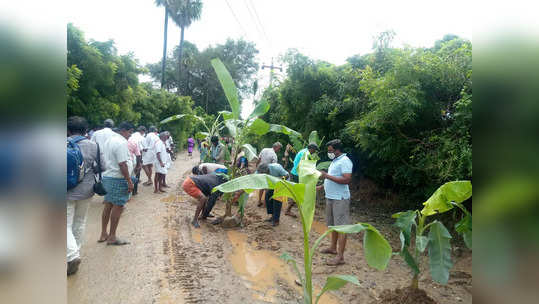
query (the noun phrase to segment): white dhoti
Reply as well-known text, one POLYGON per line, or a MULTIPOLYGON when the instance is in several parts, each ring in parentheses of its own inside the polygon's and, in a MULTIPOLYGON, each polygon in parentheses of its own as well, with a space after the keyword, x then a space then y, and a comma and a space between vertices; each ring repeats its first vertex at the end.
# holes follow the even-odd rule
POLYGON ((153 163, 157 160, 156 159, 154 152, 150 150, 147 151, 142 153, 142 164, 144 165, 155 164, 153 163))

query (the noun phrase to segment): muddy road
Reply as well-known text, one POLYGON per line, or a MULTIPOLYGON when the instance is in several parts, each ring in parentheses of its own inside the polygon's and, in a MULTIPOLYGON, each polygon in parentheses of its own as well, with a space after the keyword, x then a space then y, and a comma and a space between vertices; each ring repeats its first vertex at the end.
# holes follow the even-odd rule
MULTIPOLYGON (((264 208, 256 207, 256 199, 253 195, 247 205, 244 227, 236 229, 225 229, 201 221, 201 229, 195 229, 188 223, 195 211, 195 202, 179 188, 184 177, 198 160, 198 156, 195 152, 190 160, 183 151, 178 156, 167 176, 167 181, 171 186, 167 194, 153 194, 153 188, 141 186, 139 194, 130 201, 120 221, 118 236, 129 240, 132 244, 124 246, 108 246, 97 242, 100 233, 102 198, 95 196, 88 215, 85 244, 81 252, 82 263, 77 274, 68 278, 68 303, 301 303, 301 288, 294 283, 295 277, 292 268, 278 258, 284 251, 295 257, 302 270, 302 233, 299 219, 281 215, 281 225, 274 227, 263 221, 267 216, 264 208)), ((316 254, 313 261, 313 277, 315 289, 319 292, 329 274, 352 274, 358 277, 362 287, 348 286, 337 292, 333 292, 322 297, 320 303, 370 303, 376 300, 384 289, 392 289, 408 285, 411 276, 404 262, 397 257, 393 258, 385 271, 378 271, 367 266, 362 252, 361 235, 355 235, 349 240, 345 256, 347 264, 335 267, 325 265, 326 255, 316 254)), ((444 286, 432 282, 426 271, 421 279, 420 286, 439 303, 472 303, 471 253, 465 252, 455 256, 449 284, 444 286)), ((395 251, 399 248, 399 237, 391 227, 392 220, 388 216, 374 215, 359 211, 354 214, 354 220, 373 224, 389 239, 395 251)), ((316 213, 310 240, 316 239, 326 228, 320 207, 316 213)), ((224 214, 224 202, 219 201, 212 212, 217 216, 224 214)))

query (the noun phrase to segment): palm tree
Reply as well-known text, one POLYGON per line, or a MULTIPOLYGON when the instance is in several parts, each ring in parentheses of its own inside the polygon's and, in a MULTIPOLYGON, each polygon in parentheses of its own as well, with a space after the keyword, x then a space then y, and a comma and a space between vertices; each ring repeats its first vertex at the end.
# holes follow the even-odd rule
POLYGON ((165 9, 164 31, 164 39, 163 54, 162 65, 162 69, 161 74, 162 72, 161 83, 161 88, 165 87, 164 86, 165 78, 166 54, 167 44, 167 39, 168 19, 168 15, 167 0, 155 0, 155 4, 158 6, 163 6, 165 9))
MULTIPOLYGON (((181 62, 183 49, 184 35, 185 28, 189 27, 193 21, 199 20, 201 16, 202 6, 202 0, 168 0, 167 4, 168 9, 173 20, 181 29, 181 33, 178 58, 178 82, 181 78, 181 62)), ((180 94, 179 85, 178 87, 178 94, 180 94)))

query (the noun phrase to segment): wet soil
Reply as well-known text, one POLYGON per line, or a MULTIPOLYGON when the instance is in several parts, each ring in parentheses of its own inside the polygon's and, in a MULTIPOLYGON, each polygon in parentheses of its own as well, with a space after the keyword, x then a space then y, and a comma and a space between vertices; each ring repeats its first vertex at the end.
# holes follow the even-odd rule
POLYGON ((393 291, 385 290, 381 295, 379 301, 372 302, 372 304, 437 304, 431 297, 430 298, 424 290, 413 288, 407 287, 405 288, 396 289, 393 291))
MULTIPOLYGON (((284 215, 285 205, 279 226, 275 227, 264 221, 267 217, 265 209, 256 206, 258 196, 256 192, 252 194, 246 207, 243 227, 227 229, 202 221, 199 230, 189 224, 195 210, 195 201, 181 190, 180 185, 198 158, 194 153, 192 160, 180 154, 167 176, 167 180, 172 187, 167 194, 153 194, 149 187, 142 187, 139 195, 133 198, 121 219, 118 234, 132 241, 131 245, 113 248, 96 242, 100 230, 101 198, 94 198, 95 203, 90 207, 85 244, 81 252, 83 261, 78 274, 68 278, 68 303, 301 303, 302 288, 295 283, 296 276, 292 267, 278 258, 285 251, 297 260, 299 270, 303 272, 303 235, 299 219, 284 215)), ((362 250, 362 235, 354 235, 349 238, 345 255, 346 264, 339 266, 326 266, 326 260, 333 257, 317 253, 313 257, 313 282, 315 293, 319 292, 329 274, 348 274, 358 276, 361 287, 349 285, 336 292, 330 292, 322 297, 320 303, 367 303, 383 300, 384 290, 392 290, 410 285, 411 274, 404 262, 397 257, 393 258, 385 271, 377 271, 366 264, 362 250)), ((448 285, 440 285, 433 282, 425 270, 420 280, 420 287, 438 303, 472 303, 471 253, 465 251, 454 257, 454 265, 448 285)), ((398 235, 391 226, 393 222, 389 214, 372 214, 358 208, 354 213, 354 221, 372 223, 389 239, 395 252, 400 246, 398 235)), ((324 225, 322 204, 316 213, 310 237, 312 242, 328 228, 324 225)), ((217 217, 224 214, 224 202, 218 201, 212 213, 217 217)), ((330 240, 325 240, 322 246, 327 246, 330 240)))

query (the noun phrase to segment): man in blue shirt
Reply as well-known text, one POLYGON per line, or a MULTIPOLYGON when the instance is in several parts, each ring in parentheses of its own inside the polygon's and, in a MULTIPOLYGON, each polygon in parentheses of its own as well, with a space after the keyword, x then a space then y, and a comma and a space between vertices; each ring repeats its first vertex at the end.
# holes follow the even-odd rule
MULTIPOLYGON (((273 227, 279 225, 280 215, 282 206, 282 202, 272 198, 275 190, 267 190, 265 198, 266 203, 267 213, 272 215, 265 221, 272 222, 273 227)), ((263 174, 268 174, 276 177, 283 178, 287 178, 289 174, 280 164, 276 163, 272 163, 268 164, 266 163, 262 163, 257 167, 257 172, 263 174)))
MULTIPOLYGON (((291 176, 290 180, 293 182, 297 183, 299 182, 299 178, 297 170, 300 162, 307 153, 307 157, 309 157, 313 154, 318 150, 318 146, 314 143, 311 143, 305 148, 299 151, 294 158, 293 167, 291 171, 291 176)), ((295 215, 291 213, 291 209, 294 204, 293 200, 289 200, 289 202, 286 212, 285 210, 285 215, 295 217, 295 215)))
MULTIPOLYGON (((353 165, 351 161, 342 150, 342 142, 338 139, 334 139, 327 143, 328 156, 332 161, 327 172, 321 171, 321 177, 325 178, 323 186, 316 187, 319 189, 324 188, 326 200, 326 222, 327 226, 347 225, 350 224, 349 216, 350 204, 350 193, 348 185, 351 180, 353 165)), ((346 234, 340 234, 336 232, 332 232, 331 247, 321 250, 321 253, 332 254, 337 254, 335 259, 327 262, 328 265, 333 266, 344 264, 344 252, 346 244, 346 234)))

